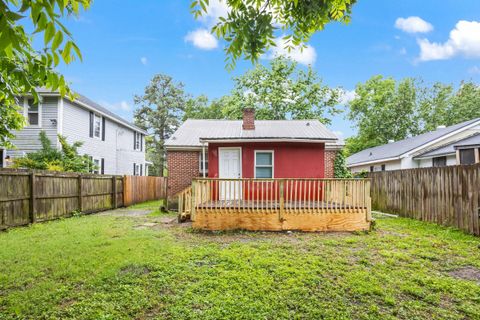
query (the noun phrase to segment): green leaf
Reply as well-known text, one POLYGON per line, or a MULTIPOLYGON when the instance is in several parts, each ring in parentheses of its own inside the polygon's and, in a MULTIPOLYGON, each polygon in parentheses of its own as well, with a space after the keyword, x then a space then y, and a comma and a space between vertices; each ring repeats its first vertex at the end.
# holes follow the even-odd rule
POLYGON ((57 31, 53 39, 52 45, 52 49, 53 51, 57 50, 60 45, 63 41, 63 33, 61 31, 57 31))

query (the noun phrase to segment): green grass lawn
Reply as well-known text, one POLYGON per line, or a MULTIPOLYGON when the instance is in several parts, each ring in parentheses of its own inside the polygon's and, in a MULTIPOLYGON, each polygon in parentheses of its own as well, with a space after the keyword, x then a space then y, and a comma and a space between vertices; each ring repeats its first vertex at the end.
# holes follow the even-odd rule
MULTIPOLYGON (((76 217, 9 230, 0 234, 0 319, 153 319, 450 319, 480 319, 480 279, 475 280, 480 267, 480 239, 454 230, 407 219, 378 218, 376 230, 368 234, 334 233, 329 234, 240 232, 214 233, 193 232, 188 226, 175 224, 175 215, 129 215, 122 209, 110 213, 76 217)), ((134 207, 135 211, 144 210, 148 213, 158 208, 157 203, 134 207)))

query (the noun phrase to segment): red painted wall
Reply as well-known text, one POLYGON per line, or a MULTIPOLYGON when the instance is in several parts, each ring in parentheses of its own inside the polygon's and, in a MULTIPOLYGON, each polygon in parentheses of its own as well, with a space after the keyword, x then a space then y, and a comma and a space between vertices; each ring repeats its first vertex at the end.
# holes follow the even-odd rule
POLYGON ((210 143, 208 147, 209 159, 209 177, 214 178, 218 178, 218 147, 242 147, 242 172, 243 178, 254 178, 254 150, 274 150, 274 178, 324 178, 324 160, 325 152, 323 143, 294 143, 290 142, 278 143, 254 143, 230 143, 226 144, 214 143, 210 143))

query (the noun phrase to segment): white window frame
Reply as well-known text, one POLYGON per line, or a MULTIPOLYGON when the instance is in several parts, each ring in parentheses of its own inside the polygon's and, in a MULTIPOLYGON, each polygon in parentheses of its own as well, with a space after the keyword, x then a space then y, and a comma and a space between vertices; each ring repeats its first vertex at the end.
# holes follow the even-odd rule
POLYGON ((93 116, 93 138, 101 140, 102 138, 102 116, 96 113, 94 113, 93 116), (99 119, 99 135, 97 138, 96 133, 95 127, 96 125, 96 120, 99 119))
POLYGON ((97 169, 93 169, 92 167, 91 173, 96 174, 100 174, 101 172, 101 159, 99 158, 92 157, 92 161, 93 165, 96 165, 96 163, 94 162, 98 161, 98 164, 97 169))
POLYGON ((135 167, 134 176, 140 176, 140 165, 139 163, 135 163, 135 167))
POLYGON ((271 153, 272 157, 272 164, 267 166, 268 165, 260 165, 257 167, 271 167, 272 169, 272 177, 270 178, 259 178, 262 179, 274 179, 275 176, 274 171, 274 150, 255 150, 254 153, 254 178, 257 179, 256 175, 257 161, 256 162, 257 153, 271 153))
MULTIPOLYGON (((202 160, 203 156, 203 151, 200 151, 199 154, 199 173, 202 174, 203 174, 203 164, 202 160)), ((208 165, 208 152, 206 149, 205 154, 205 165, 206 169, 205 170, 205 174, 209 175, 208 174, 208 170, 209 172, 208 165)))
POLYGON ((38 118, 38 124, 36 125, 30 125, 29 121, 28 123, 29 116, 28 118, 29 110, 29 106, 28 101, 29 99, 33 99, 33 97, 25 97, 24 100, 24 116, 27 121, 27 126, 30 127, 37 128, 41 128, 42 126, 42 108, 43 110, 42 104, 40 100, 38 102, 38 112, 37 110, 38 118))

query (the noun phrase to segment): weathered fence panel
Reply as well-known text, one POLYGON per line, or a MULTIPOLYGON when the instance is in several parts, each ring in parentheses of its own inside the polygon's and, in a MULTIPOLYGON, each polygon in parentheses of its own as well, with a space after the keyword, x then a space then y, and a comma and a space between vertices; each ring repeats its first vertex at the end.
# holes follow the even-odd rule
POLYGON ((162 199, 166 198, 167 194, 167 178, 163 177, 139 176, 125 176, 124 183, 124 205, 127 206, 137 203, 158 199, 162 199))
POLYGON ((91 213, 129 205, 148 200, 161 199, 166 197, 166 178, 152 177, 139 177, 65 173, 41 171, 1 169, 0 173, 0 229, 70 216, 73 212, 91 213), (127 189, 123 189, 127 180, 127 189))
POLYGON ((402 216, 436 223, 441 225, 452 226, 473 234, 480 235, 480 165, 472 165, 468 166, 451 166, 435 168, 424 168, 368 173, 372 181, 371 188, 372 208, 376 210, 398 214, 402 216))

